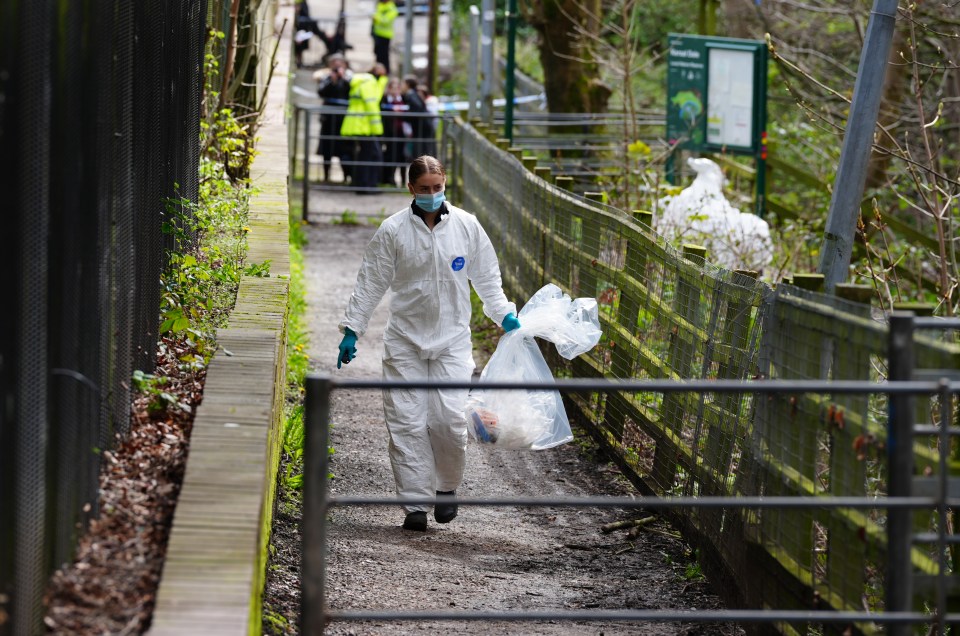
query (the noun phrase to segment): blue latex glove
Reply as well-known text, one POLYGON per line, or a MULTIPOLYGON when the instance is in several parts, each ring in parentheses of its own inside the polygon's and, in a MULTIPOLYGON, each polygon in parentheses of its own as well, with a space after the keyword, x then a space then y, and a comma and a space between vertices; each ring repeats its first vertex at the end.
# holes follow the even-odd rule
POLYGON ((356 355, 357 351, 356 347, 357 337, 355 333, 349 328, 344 328, 344 336, 339 345, 339 351, 337 369, 341 368, 341 364, 348 364, 356 355))
POLYGON ((506 331, 504 332, 509 332, 520 327, 520 323, 517 317, 511 312, 507 314, 504 318, 502 322, 502 328, 506 331))

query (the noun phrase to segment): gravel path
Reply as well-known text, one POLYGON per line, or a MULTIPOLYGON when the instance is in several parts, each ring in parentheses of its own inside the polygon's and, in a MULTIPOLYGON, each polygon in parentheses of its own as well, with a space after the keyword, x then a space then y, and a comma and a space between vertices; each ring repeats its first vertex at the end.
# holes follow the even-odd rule
MULTIPOLYGON (((328 599, 332 609, 556 610, 598 608, 715 608, 720 606, 705 582, 689 575, 688 566, 695 562, 666 524, 659 521, 631 543, 625 533, 600 534, 599 527, 606 522, 638 516, 639 512, 587 509, 466 508, 449 526, 431 522, 426 534, 401 530, 403 514, 399 508, 351 507, 332 511, 329 539, 328 599)), ((376 228, 322 223, 310 226, 306 251, 308 303, 312 332, 311 358, 317 372, 341 378, 380 377, 381 336, 388 315, 386 298, 373 319, 368 333, 359 342, 359 357, 344 369, 336 370, 337 325, 355 281, 363 250, 376 228)), ((470 444, 465 482, 458 492, 466 496, 630 495, 631 489, 612 467, 574 443, 545 452, 493 451, 470 444)), ((387 496, 394 494, 380 394, 372 391, 343 391, 334 393, 332 491, 337 494, 387 496)), ((696 625, 597 623, 471 623, 437 622, 419 624, 407 623, 332 624, 328 634, 392 634, 433 630, 440 633, 481 634, 696 634, 737 633, 729 627, 696 625)))

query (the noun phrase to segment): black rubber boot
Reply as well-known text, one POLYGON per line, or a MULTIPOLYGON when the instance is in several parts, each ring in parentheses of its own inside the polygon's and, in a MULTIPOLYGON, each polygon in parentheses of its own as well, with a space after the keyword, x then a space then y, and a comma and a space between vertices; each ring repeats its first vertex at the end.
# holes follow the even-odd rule
POLYGON ((402 527, 407 530, 424 531, 427 529, 427 517, 426 512, 420 511, 416 511, 407 514, 402 527))
MULTIPOLYGON (((437 504, 434 509, 434 518, 439 523, 448 523, 454 519, 458 513, 458 505, 445 503, 443 504, 437 504)), ((435 492, 437 496, 455 496, 456 492, 455 490, 446 492, 440 491, 435 492)))

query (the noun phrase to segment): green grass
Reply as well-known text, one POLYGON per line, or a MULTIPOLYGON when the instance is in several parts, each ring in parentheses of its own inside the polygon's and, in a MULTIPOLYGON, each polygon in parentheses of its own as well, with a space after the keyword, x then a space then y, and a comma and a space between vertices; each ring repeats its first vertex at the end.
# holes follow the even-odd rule
POLYGON ((349 209, 342 212, 339 218, 333 219, 332 223, 342 225, 360 225, 361 223, 357 212, 349 209))
POLYGON ((308 326, 306 322, 307 307, 305 298, 304 263, 302 248, 306 245, 306 237, 301 222, 291 220, 290 229, 290 279, 289 312, 287 330, 287 383, 289 388, 294 389, 302 388, 309 366, 309 357, 306 351, 309 344, 308 326))
POLYGON ((290 499, 302 488, 303 452, 304 448, 303 407, 304 382, 309 369, 309 357, 307 350, 309 343, 309 328, 306 317, 307 313, 303 248, 307 243, 307 238, 298 214, 292 209, 289 238, 290 248, 290 283, 286 354, 287 358, 285 416, 282 444, 286 463, 281 478, 282 499, 290 499))

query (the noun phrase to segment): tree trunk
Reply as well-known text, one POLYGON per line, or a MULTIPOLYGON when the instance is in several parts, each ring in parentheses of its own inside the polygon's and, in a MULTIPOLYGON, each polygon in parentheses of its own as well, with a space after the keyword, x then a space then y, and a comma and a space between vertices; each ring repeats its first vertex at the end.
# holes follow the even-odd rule
POLYGON ((544 87, 549 110, 555 113, 593 113, 605 111, 611 90, 598 79, 598 66, 594 60, 589 46, 585 46, 583 36, 578 33, 578 28, 598 34, 599 24, 595 17, 601 15, 601 5, 599 0, 524 0, 524 18, 536 28, 540 36, 539 41, 540 59, 544 74, 544 87))

